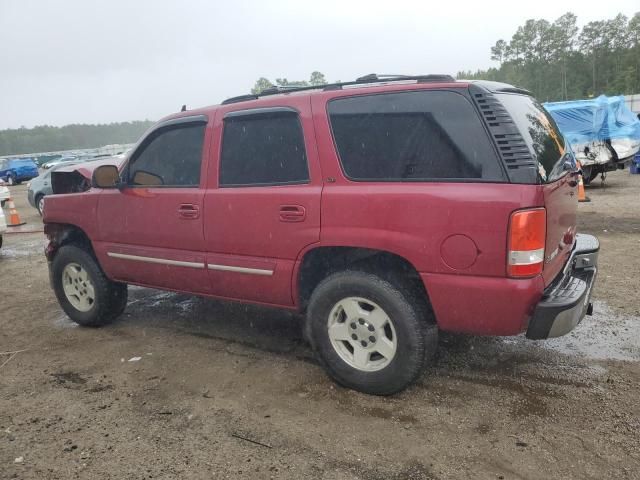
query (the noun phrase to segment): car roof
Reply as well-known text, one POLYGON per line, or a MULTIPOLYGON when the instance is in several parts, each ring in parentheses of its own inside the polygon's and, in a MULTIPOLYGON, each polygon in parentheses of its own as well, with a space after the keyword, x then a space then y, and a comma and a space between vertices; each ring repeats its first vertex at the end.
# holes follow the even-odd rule
POLYGON ((273 87, 265 90, 258 94, 247 94, 228 98, 219 104, 191 110, 183 110, 161 119, 159 123, 183 117, 192 117, 200 115, 209 115, 219 108, 229 105, 241 104, 248 109, 272 106, 275 100, 303 96, 325 95, 329 92, 347 91, 354 94, 370 91, 374 87, 375 93, 410 89, 446 87, 451 88, 466 88, 471 84, 477 85, 491 92, 500 92, 517 93, 531 95, 528 91, 522 89, 506 83, 482 80, 457 80, 451 76, 438 74, 407 76, 409 75, 384 75, 368 74, 353 81, 313 86, 279 87, 273 87))

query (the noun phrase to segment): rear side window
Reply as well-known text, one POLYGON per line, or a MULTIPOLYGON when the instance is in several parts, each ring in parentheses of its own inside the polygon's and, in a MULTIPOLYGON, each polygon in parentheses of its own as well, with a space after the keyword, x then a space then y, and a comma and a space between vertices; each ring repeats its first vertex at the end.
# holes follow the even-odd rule
POLYGON ((281 110, 276 112, 254 113, 243 115, 236 115, 225 118, 220 169, 220 186, 251 186, 296 184, 309 182, 309 176, 302 128, 296 111, 281 110))
POLYGON ((352 180, 367 181, 426 181, 440 179, 486 181, 504 181, 505 177, 495 151, 478 115, 470 102, 463 95, 446 91, 416 91, 344 98, 330 101, 328 110, 335 141, 344 172, 352 180))
POLYGON ((527 95, 508 93, 501 93, 496 95, 511 116, 529 149, 538 162, 538 173, 544 183, 554 181, 567 172, 564 168, 565 152, 564 139, 551 115, 534 99, 527 95))
POLYGON ((133 186, 162 187, 191 187, 199 185, 205 124, 199 122, 159 129, 148 137, 140 149, 136 151, 129 164, 129 184, 133 186))

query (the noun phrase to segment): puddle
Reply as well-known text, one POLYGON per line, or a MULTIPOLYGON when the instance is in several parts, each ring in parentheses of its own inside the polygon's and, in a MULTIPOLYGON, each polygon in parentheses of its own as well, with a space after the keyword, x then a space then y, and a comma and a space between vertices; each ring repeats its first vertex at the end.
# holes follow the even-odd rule
POLYGON ((38 239, 25 241, 12 245, 4 245, 0 250, 0 258, 15 258, 29 256, 36 254, 44 256, 44 248, 46 245, 46 241, 39 237, 38 239))
POLYGON ((640 317, 617 314, 603 302, 594 302, 594 315, 586 318, 571 333, 566 336, 539 342, 540 347, 567 355, 575 355, 597 360, 640 361, 640 317))
POLYGON ((69 318, 66 314, 62 313, 61 314, 53 319, 53 323, 55 327, 64 329, 73 328, 78 328, 76 327, 80 326, 71 320, 69 318))

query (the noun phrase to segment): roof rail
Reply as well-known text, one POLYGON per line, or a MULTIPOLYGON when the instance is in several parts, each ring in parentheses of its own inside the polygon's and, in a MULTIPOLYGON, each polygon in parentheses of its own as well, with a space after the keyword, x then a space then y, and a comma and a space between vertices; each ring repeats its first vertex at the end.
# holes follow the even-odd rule
POLYGON ((345 86, 353 86, 362 84, 381 83, 400 81, 414 80, 418 83, 443 82, 456 82, 455 78, 449 75, 443 74, 415 75, 417 76, 403 75, 380 75, 373 73, 358 78, 354 81, 333 83, 320 85, 298 86, 276 86, 270 87, 257 94, 249 94, 228 98, 222 102, 222 105, 257 99, 264 96, 301 91, 322 89, 326 91, 331 90, 337 90, 341 89, 345 86))

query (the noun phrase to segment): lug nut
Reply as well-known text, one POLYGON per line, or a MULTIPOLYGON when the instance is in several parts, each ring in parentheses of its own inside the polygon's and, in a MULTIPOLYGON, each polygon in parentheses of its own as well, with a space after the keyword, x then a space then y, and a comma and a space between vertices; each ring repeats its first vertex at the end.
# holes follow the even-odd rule
POLYGON ((369 340, 371 343, 375 343, 376 340, 374 336, 370 336, 369 339, 369 340))
POLYGON ((353 340, 357 340, 358 338, 356 334, 352 334, 351 336, 353 340))
POLYGON ((355 322, 352 322, 350 325, 350 326, 352 329, 356 329, 356 327, 357 327, 355 322))
POLYGON ((373 325, 369 325, 368 328, 369 331, 373 332, 375 328, 374 327, 373 325))
POLYGON ((359 325, 364 325, 365 323, 364 319, 361 318, 357 321, 361 324, 359 325))
POLYGON ((365 341, 361 341, 361 345, 364 347, 367 347, 367 342, 365 341))

